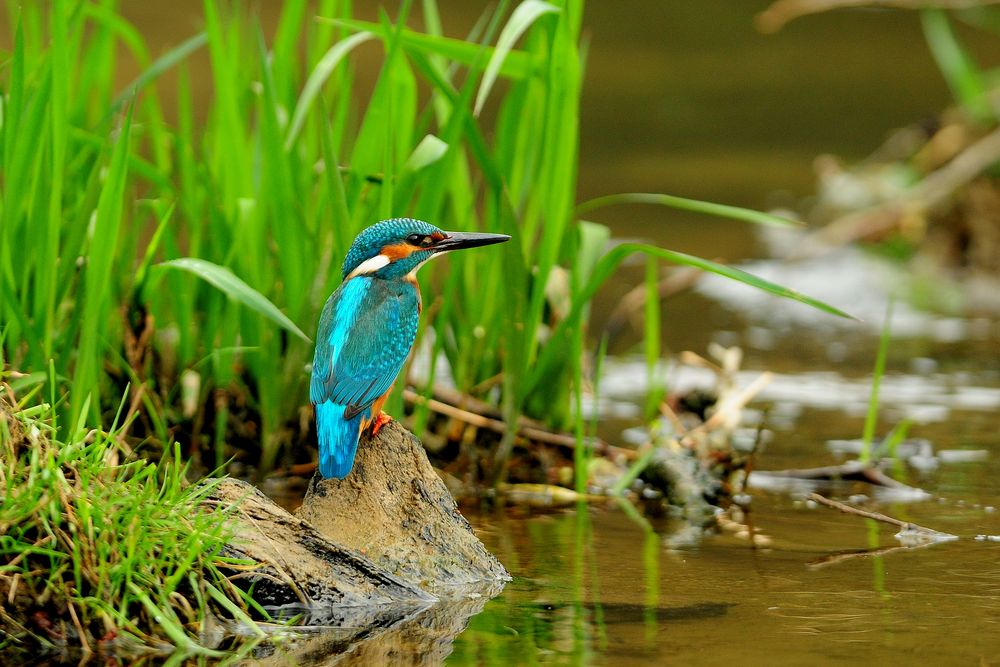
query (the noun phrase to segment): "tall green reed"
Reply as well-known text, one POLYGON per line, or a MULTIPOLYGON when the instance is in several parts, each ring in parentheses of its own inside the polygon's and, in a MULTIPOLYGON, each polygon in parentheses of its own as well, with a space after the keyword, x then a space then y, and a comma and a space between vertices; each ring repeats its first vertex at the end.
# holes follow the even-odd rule
MULTIPOLYGON (((267 470, 300 435, 294 427, 305 401, 311 346, 298 333, 311 333, 324 300, 339 281, 338 264, 355 233, 378 219, 409 214, 450 229, 486 229, 510 233, 516 241, 494 251, 449 258, 426 283, 423 337, 431 330, 432 376, 442 356, 459 388, 498 401, 511 424, 524 412, 560 427, 582 423, 579 411, 589 300, 626 257, 635 254, 701 268, 840 314, 827 306, 737 270, 652 246, 625 243, 607 251, 608 229, 583 220, 586 211, 619 203, 649 202, 755 222, 782 223, 764 214, 661 195, 622 195, 575 206, 578 130, 584 55, 580 47, 583 1, 500 3, 464 40, 443 36, 435 0, 420 2, 425 33, 408 28, 414 3, 403 1, 395 17, 382 12, 376 21, 356 20, 349 0, 285 1, 274 34, 266 34, 245 5, 205 0, 202 30, 153 61, 140 33, 117 12, 116 2, 56 1, 49 10, 10 2, 14 44, 3 78, 0 303, 6 361, 35 370, 53 360, 59 375, 73 379, 71 416, 79 415, 86 396, 96 412, 129 380, 143 385, 150 417, 162 439, 176 423, 189 422, 194 436, 214 439, 220 458, 233 410, 259 415, 260 465, 267 470), (351 59, 354 50, 380 48, 383 56, 372 93, 364 100, 351 59), (203 48, 211 61, 212 98, 196 98, 188 58, 203 48), (115 90, 120 46, 144 70, 126 89, 115 90), (196 396, 194 415, 182 402, 178 379, 186 369, 196 396), (160 76, 176 69, 176 82, 167 87, 160 76)), ((495 477, 501 479, 514 442, 511 432, 495 451, 495 477)))

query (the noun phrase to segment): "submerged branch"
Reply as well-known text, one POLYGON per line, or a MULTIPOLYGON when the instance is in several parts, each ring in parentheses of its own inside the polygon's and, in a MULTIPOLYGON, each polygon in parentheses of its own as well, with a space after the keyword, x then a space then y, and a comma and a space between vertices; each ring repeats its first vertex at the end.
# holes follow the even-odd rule
POLYGON ((844 513, 859 516, 903 528, 920 528, 924 530, 930 530, 880 513, 863 510, 825 497, 816 493, 810 493, 806 498, 816 502, 838 510, 844 513))
POLYGON ((957 540, 958 536, 942 532, 913 523, 904 521, 881 513, 864 510, 825 497, 816 493, 810 493, 806 498, 845 513, 873 520, 898 527, 900 530, 895 537, 902 542, 904 546, 920 546, 935 542, 957 540))
POLYGON ((915 548, 930 546, 933 542, 929 541, 921 544, 909 545, 896 545, 871 549, 867 549, 835 552, 815 559, 806 564, 812 569, 817 569, 858 559, 873 558, 887 555, 894 552, 907 550, 915 548))

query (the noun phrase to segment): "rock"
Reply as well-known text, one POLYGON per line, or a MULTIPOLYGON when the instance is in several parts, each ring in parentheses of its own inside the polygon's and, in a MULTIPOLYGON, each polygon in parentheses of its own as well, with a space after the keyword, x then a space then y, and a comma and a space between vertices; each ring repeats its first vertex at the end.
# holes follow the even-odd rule
POLYGON ((370 560, 326 538, 306 522, 292 515, 269 499, 253 486, 240 480, 224 479, 215 484, 203 504, 220 508, 236 505, 230 522, 236 534, 228 546, 226 555, 256 561, 260 565, 243 576, 254 584, 254 598, 265 607, 278 608, 350 609, 352 617, 342 621, 353 624, 369 624, 368 610, 378 610, 387 605, 424 605, 435 599, 425 591, 382 570, 370 560))
POLYGON ((289 513, 248 483, 230 479, 213 482, 203 505, 215 509, 234 507, 230 523, 234 534, 225 555, 257 561, 258 567, 239 572, 242 579, 253 584, 253 596, 262 606, 286 615, 301 615, 304 623, 354 631, 394 627, 405 619, 428 618, 424 612, 441 597, 485 600, 499 592, 510 576, 496 558, 486 550, 460 512, 448 490, 432 468, 420 443, 399 424, 391 421, 373 439, 363 438, 352 473, 344 480, 324 480, 316 475, 296 516, 289 513))
POLYGON ((296 515, 333 543, 362 554, 383 570, 402 580, 438 595, 450 596, 475 591, 485 595, 498 591, 511 578, 500 562, 488 552, 459 511, 452 496, 429 462, 421 444, 395 420, 384 425, 374 438, 362 437, 352 472, 343 480, 325 480, 316 474, 296 515))

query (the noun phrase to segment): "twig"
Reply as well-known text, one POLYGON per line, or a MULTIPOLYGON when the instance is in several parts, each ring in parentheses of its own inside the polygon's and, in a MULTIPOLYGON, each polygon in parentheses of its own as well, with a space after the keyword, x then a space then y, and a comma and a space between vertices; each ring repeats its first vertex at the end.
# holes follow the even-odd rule
MULTIPOLYGON (((67 610, 76 629, 80 640, 84 658, 85 658, 91 655, 93 651, 87 638, 87 635, 79 619, 72 601, 67 603, 67 610)), ((83 664, 83 659, 80 664, 83 664)))
MULTIPOLYGON (((403 394, 404 400, 413 404, 421 404, 438 413, 474 426, 487 429, 500 434, 506 433, 508 429, 506 422, 481 415, 432 398, 427 398, 410 389, 404 389, 403 394)), ((575 436, 548 431, 535 426, 526 425, 525 420, 520 420, 516 430, 517 434, 534 441, 563 447, 574 448, 577 443, 575 436)), ((629 460, 636 459, 636 451, 614 446, 596 438, 585 438, 583 442, 584 446, 598 453, 620 455, 629 460)))
POLYGON ((904 546, 916 546, 924 544, 929 541, 944 541, 958 539, 957 536, 932 529, 915 523, 907 522, 876 512, 869 512, 825 497, 816 493, 810 493, 807 498, 816 502, 838 510, 845 513, 863 517, 898 527, 901 531, 895 536, 904 542, 904 546))
POLYGON ((720 376, 724 372, 723 368, 712 361, 692 351, 683 351, 679 356, 679 360, 681 364, 707 368, 720 376))
POLYGON ((817 569, 828 566, 833 565, 860 558, 868 558, 886 555, 893 552, 915 548, 928 546, 934 542, 926 542, 926 543, 915 545, 896 545, 871 549, 837 552, 823 556, 808 562, 807 566, 813 569, 817 569))
POLYGON ((825 497, 816 493, 809 493, 807 498, 816 502, 841 511, 841 512, 863 517, 896 526, 902 529, 908 529, 913 528, 925 530, 931 530, 917 525, 908 523, 880 513, 863 510, 825 497))
POLYGON ((665 401, 660 403, 659 410, 662 416, 670 422, 679 438, 683 438, 687 434, 687 430, 680 418, 667 402, 665 401))
POLYGON ((928 206, 933 206, 947 197, 954 191, 970 182, 1000 159, 1000 129, 991 132, 970 145, 945 165, 927 175, 915 189, 915 196, 925 201, 928 206))
POLYGON ((796 18, 842 8, 877 7, 908 9, 942 8, 949 9, 962 9, 991 4, 1000 4, 1000 0, 778 0, 757 16, 755 23, 760 31, 766 33, 774 33, 796 18))

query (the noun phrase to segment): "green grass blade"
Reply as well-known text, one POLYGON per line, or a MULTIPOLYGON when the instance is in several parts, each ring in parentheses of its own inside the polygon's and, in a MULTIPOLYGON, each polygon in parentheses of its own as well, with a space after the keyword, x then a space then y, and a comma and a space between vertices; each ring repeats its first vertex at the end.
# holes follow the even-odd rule
POLYGON ((238 277, 229 268, 202 259, 189 257, 170 260, 156 264, 154 268, 177 269, 191 273, 201 278, 221 291, 231 299, 259 313, 274 323, 292 333, 307 343, 312 343, 310 338, 269 300, 238 277))
POLYGON ((659 289, 659 262, 653 257, 646 257, 645 287, 644 328, 644 345, 647 379, 647 392, 644 417, 648 420, 658 413, 658 409, 664 392, 657 371, 661 355, 661 314, 659 289))
POLYGON ((331 47, 317 64, 308 78, 296 105, 284 144, 285 150, 289 150, 294 143, 305 121, 308 112, 323 86, 340 63, 353 49, 367 41, 376 38, 372 32, 360 32, 338 42, 331 47))
POLYGON ((100 370, 104 362, 100 343, 107 334, 107 318, 116 283, 113 277, 114 260, 124 213, 124 200, 132 122, 131 108, 118 134, 95 214, 93 236, 87 251, 82 302, 82 313, 77 361, 71 393, 73 397, 73 416, 69 423, 75 423, 83 417, 79 407, 84 400, 91 399, 96 415, 100 412, 100 370))
POLYGON ((444 156, 448 149, 448 145, 439 138, 432 134, 429 134, 424 137, 411 154, 404 165, 404 170, 412 172, 418 171, 438 161, 444 156))
POLYGON ((891 328, 892 314, 894 307, 894 298, 890 298, 888 305, 882 330, 873 374, 869 404, 863 431, 861 461, 865 463, 871 463, 873 455, 874 436, 878 420, 880 384, 885 371, 888 349, 891 338, 891 328))
POLYGON ((263 637, 267 635, 260 627, 248 614, 214 586, 211 583, 205 582, 205 590, 212 599, 226 610, 248 630, 259 637, 263 637))
POLYGON ((486 67, 475 101, 473 115, 479 115, 494 85, 504 61, 511 53, 516 42, 541 16, 552 13, 559 13, 559 8, 541 0, 525 0, 515 9, 508 22, 501 31, 495 48, 486 67))
POLYGON ((195 654, 211 657, 226 657, 224 652, 209 649, 198 644, 188 636, 174 613, 168 608, 159 608, 155 602, 140 588, 135 583, 129 583, 130 592, 143 606, 148 614, 157 621, 164 632, 176 647, 195 654))
POLYGON ((621 496, 624 492, 638 477, 648 466, 652 459, 656 451, 656 447, 652 446, 648 446, 644 452, 634 461, 631 464, 624 474, 619 478, 608 492, 612 496, 621 496))
POLYGON ((997 119, 989 101, 988 92, 983 80, 982 73, 956 35, 946 12, 940 9, 929 9, 921 12, 921 21, 927 43, 936 62, 956 99, 973 118, 981 122, 990 122, 997 119))
MULTIPOLYGON (((484 67, 480 58, 480 52, 485 50, 487 56, 492 56, 494 48, 456 39, 425 34, 407 29, 403 29, 400 36, 401 44, 406 50, 415 50, 427 55, 437 55, 476 69, 484 67)), ((524 51, 511 50, 504 59, 499 69, 499 76, 519 80, 529 77, 536 69, 536 65, 524 51)), ((346 28, 356 32, 367 31, 378 35, 384 39, 390 39, 390 33, 380 24, 366 21, 342 19, 321 19, 337 26, 346 28)))
POLYGON ((208 36, 204 31, 189 38, 157 59, 137 77, 124 87, 112 103, 108 114, 117 112, 121 107, 138 92, 192 54, 207 44, 208 36))
POLYGON ((726 218, 757 224, 786 227, 801 227, 802 223, 771 214, 735 206, 721 204, 663 194, 649 193, 622 193, 592 199, 578 205, 575 212, 578 217, 604 207, 619 205, 636 204, 658 205, 680 210, 726 218))

